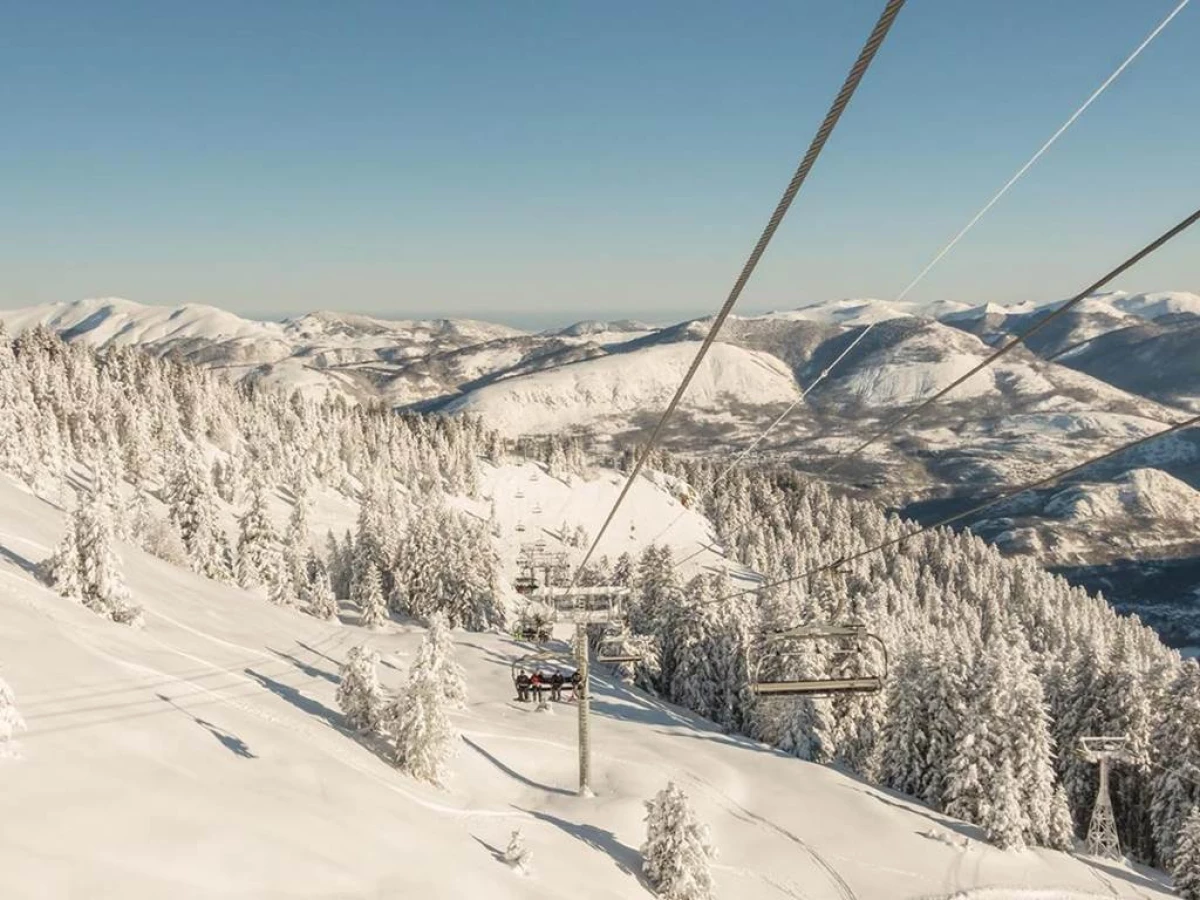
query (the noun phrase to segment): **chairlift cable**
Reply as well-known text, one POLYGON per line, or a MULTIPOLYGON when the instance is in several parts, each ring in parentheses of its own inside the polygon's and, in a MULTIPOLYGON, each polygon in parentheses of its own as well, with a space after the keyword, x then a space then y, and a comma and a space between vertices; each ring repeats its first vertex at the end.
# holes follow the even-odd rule
MULTIPOLYGON (((1200 219, 1200 208, 1126 259, 1113 269, 1065 302, 1058 308, 1024 331, 1014 337, 967 372, 917 405, 902 413, 858 445, 850 453, 838 456, 817 474, 823 478, 837 471, 843 465, 923 411, 966 381, 1005 356, 1117 277, 1185 231, 1200 219)), ((786 501, 786 497, 755 511, 756 517, 786 501)), ((675 563, 672 568, 676 568, 703 552, 703 548, 675 563)), ((744 527, 744 522, 733 526, 734 533, 744 527)))
POLYGON ((905 0, 887 0, 886 5, 833 102, 721 308, 718 312, 689 368, 638 457, 616 500, 576 571, 571 583, 573 588, 582 570, 586 566, 647 461, 661 438, 666 423, 674 412, 757 266, 767 247, 820 154, 888 33, 905 0))
POLYGON ((1027 492, 1051 486, 1087 468, 1120 455, 1128 451, 1200 424, 1200 414, 1176 423, 1162 430, 1121 445, 1102 454, 1045 477, 998 494, 969 508, 907 533, 793 576, 761 584, 706 601, 705 603, 723 602, 748 594, 811 578, 823 572, 835 570, 848 563, 898 545, 918 536, 958 522, 1027 492))
MULTIPOLYGON (((898 294, 894 302, 901 302, 957 245, 1133 62, 1188 4, 1191 0, 1182 0, 1175 7, 1039 148, 930 260, 898 294)), ((736 456, 715 478, 701 500, 795 410, 807 397, 866 337, 878 322, 871 321, 853 340, 801 393, 747 448, 736 456)), ((650 542, 655 543, 671 530, 684 516, 682 510, 671 523, 650 542)), ((707 548, 703 546, 676 564, 681 565, 701 554, 707 548)))

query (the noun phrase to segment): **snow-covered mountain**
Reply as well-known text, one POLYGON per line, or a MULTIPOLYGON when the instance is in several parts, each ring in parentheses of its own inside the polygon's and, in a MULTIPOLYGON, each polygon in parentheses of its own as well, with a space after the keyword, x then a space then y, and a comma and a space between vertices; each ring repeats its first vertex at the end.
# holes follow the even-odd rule
MULTIPOLYGON (((1024 347, 956 389, 947 398, 848 465, 838 458, 910 404, 948 384, 984 359, 997 342, 1041 320, 1056 304, 1008 306, 841 300, 758 316, 732 317, 700 370, 668 433, 668 446, 687 452, 722 454, 743 447, 786 408, 796 407, 758 450, 759 458, 785 462, 817 474, 836 464, 835 479, 926 519, 999 487, 1033 480, 1122 442, 1154 433, 1200 402, 1200 295, 1180 292, 1133 294, 1114 292, 1091 297, 1024 347), (823 373, 869 325, 871 331, 821 380, 823 373)), ((470 320, 394 321, 323 311, 280 322, 253 322, 208 306, 161 308, 107 298, 0 312, 10 332, 45 324, 66 338, 98 345, 127 344, 187 359, 244 380, 318 395, 329 391, 402 409, 478 413, 507 436, 562 431, 581 432, 600 444, 637 441, 668 401, 711 322, 705 318, 657 328, 637 322, 586 321, 536 334, 470 320)), ((1038 511, 1006 545, 1058 564, 1106 560, 1127 538, 1118 520, 1095 519, 1065 540, 1055 535, 1070 529, 1059 517, 1038 511)), ((1090 477, 1112 479, 1131 469, 1153 467, 1194 488, 1200 486, 1200 437, 1185 433, 1119 460, 1090 477)), ((1188 545, 1189 525, 1174 521, 1135 535, 1141 552, 1177 554, 1188 545)))

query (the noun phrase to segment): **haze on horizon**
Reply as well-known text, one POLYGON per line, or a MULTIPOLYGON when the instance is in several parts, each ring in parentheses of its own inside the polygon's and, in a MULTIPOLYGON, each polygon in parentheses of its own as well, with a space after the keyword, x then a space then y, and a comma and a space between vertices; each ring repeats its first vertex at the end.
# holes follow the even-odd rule
MULTIPOLYGON (((593 318, 635 318, 656 322, 706 314, 718 306, 881 6, 874 0, 836 4, 764 2, 751 11, 733 3, 591 6, 576 2, 519 10, 474 2, 434 7, 403 3, 173 6, 67 3, 10 9, 0 47, 6 138, 0 145, 0 178, 8 213, 0 222, 0 309, 107 294, 153 304, 207 303, 261 319, 332 308, 388 317, 465 316, 537 327, 593 318)), ((850 296, 890 299, 1173 7, 1177 0, 986 4, 931 0, 907 6, 738 308, 746 314, 850 296)), ((1195 148, 1200 142, 1200 8, 1188 7, 911 298, 1009 303, 1069 296, 1193 209, 1200 190, 1195 148)), ((1189 233, 1112 286, 1129 290, 1197 290, 1200 235, 1189 233)))

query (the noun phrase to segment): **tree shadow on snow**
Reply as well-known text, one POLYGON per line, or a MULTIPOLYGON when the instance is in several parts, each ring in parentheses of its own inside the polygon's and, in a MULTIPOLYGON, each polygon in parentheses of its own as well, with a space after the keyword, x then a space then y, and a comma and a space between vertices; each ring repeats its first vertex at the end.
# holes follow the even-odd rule
POLYGON ((658 729, 655 733, 668 737, 712 742, 742 749, 747 749, 788 759, 796 758, 778 749, 741 735, 715 731, 700 731, 696 733, 658 729))
POLYGON ((642 858, 639 851, 620 842, 613 832, 586 823, 573 823, 544 812, 532 810, 521 810, 538 820, 551 824, 587 845, 608 855, 622 872, 637 878, 640 884, 648 890, 653 890, 642 872, 642 858))
POLYGON ((12 563, 21 569, 34 577, 38 577, 38 569, 37 565, 27 558, 17 553, 4 545, 0 544, 0 557, 12 563))
POLYGON ((209 731, 218 741, 235 755, 241 758, 252 759, 257 757, 243 740, 231 733, 227 732, 200 718, 194 716, 194 721, 199 725, 209 731))
POLYGON ((342 661, 336 659, 297 639, 295 643, 304 650, 341 668, 342 661))
POLYGON ((517 781, 527 786, 551 793, 569 796, 574 796, 576 792, 540 783, 520 773, 503 762, 481 746, 466 736, 461 736, 463 742, 505 774, 517 781))
POLYGON ((259 673, 247 667, 244 672, 262 686, 302 711, 323 720, 332 727, 340 731, 345 731, 342 715, 319 702, 306 696, 295 688, 277 681, 259 673))
POLYGON ((1163 881, 1157 881, 1138 870, 1134 869, 1131 863, 1129 869, 1097 858, 1077 855, 1076 859, 1106 876, 1145 888, 1165 892, 1170 890, 1168 882, 1164 879, 1163 881))
POLYGON ((292 664, 306 675, 312 678, 321 678, 333 684, 340 684, 340 677, 310 664, 306 663, 287 653, 268 647, 267 649, 272 653, 292 664))
POLYGON ((491 854, 496 861, 501 862, 505 862, 504 857, 504 853, 497 848, 487 843, 476 835, 471 835, 471 837, 491 854))
POLYGON ((173 699, 158 692, 157 697, 179 711, 206 730, 234 755, 246 759, 253 759, 258 758, 243 740, 235 735, 209 722, 191 714, 188 710, 175 703, 173 699))
POLYGON ((859 783, 853 789, 885 804, 922 817, 941 827, 977 842, 987 843, 984 831, 978 827, 943 815, 928 807, 916 798, 867 782, 848 770, 837 767, 830 767, 835 768, 846 778, 859 783))
POLYGON ((491 649, 478 644, 467 641, 461 641, 458 646, 468 647, 477 651, 489 660, 507 667, 511 666, 513 661, 513 657, 503 655, 491 649))

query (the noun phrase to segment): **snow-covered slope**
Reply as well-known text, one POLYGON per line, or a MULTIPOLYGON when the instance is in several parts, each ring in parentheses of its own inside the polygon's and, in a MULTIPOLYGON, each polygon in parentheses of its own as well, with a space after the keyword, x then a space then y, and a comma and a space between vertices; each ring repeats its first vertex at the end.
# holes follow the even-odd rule
MULTIPOLYGON (((638 322, 585 322, 538 334, 466 320, 392 321, 322 311, 280 323, 251 322, 208 307, 156 308, 115 300, 93 300, 0 313, 12 332, 40 323, 92 344, 135 343, 155 353, 171 353, 253 383, 316 395, 329 391, 402 409, 477 413, 508 435, 576 430, 589 433, 600 445, 638 442, 669 400, 712 322, 704 318, 655 329, 638 322)), ((896 506, 990 493, 1000 486, 1044 476, 1124 440, 1151 434, 1179 417, 1179 407, 1200 408, 1200 295, 1184 293, 1128 294, 1097 294, 1039 334, 1031 351, 1022 348, 968 381, 849 465, 837 464, 837 478, 896 506)), ((807 389, 818 384, 758 448, 761 456, 820 473, 911 404, 951 383, 985 359, 998 341, 1041 320, 1057 304, 973 307, 857 299, 834 301, 761 316, 731 316, 666 434, 667 447, 688 452, 720 454, 743 448, 807 389)), ((1200 442, 1184 434, 1110 470, 1151 465, 1200 488, 1200 442)), ((1092 523, 1100 546, 1116 523, 1092 523)))
MULTIPOLYGON (((636 352, 607 355, 552 370, 494 382, 447 406, 447 410, 478 413, 493 426, 510 435, 558 431, 583 426, 601 429, 613 418, 625 419, 665 408, 696 354, 696 345, 687 342, 647 347, 636 352)), ((703 362, 688 392, 688 409, 694 415, 723 415, 732 407, 789 403, 797 397, 798 389, 790 371, 775 357, 725 344, 716 344, 703 362)))
POLYGON ((811 321, 826 324, 851 325, 864 325, 892 319, 909 317, 936 318, 961 312, 970 308, 966 304, 953 301, 942 301, 934 303, 872 299, 852 299, 848 298, 805 305, 794 310, 770 312, 767 317, 811 321))
POLYGON ((512 702, 508 663, 530 648, 496 635, 460 634, 455 643, 468 677, 469 706, 453 718, 462 735, 447 791, 414 783, 345 732, 334 699, 338 666, 351 647, 366 640, 382 654, 385 686, 399 688, 422 631, 396 622, 383 634, 361 632, 351 621, 327 625, 234 588, 219 586, 127 547, 120 548, 134 599, 146 607, 146 626, 138 631, 109 623, 40 586, 28 571, 58 539, 62 513, 0 477, 0 660, 29 726, 21 759, 0 763, 0 893, 8 898, 317 898, 356 897, 621 898, 650 896, 638 875, 644 801, 672 779, 686 790, 721 850, 714 875, 719 898, 854 898, 939 897, 986 885, 985 897, 1167 897, 1156 876, 1043 851, 1004 853, 981 841, 978 831, 829 769, 773 753, 597 675, 593 683, 594 800, 575 798, 575 722, 568 706, 543 715, 512 702), (534 854, 531 875, 519 876, 496 859, 514 828, 520 828, 534 854))

